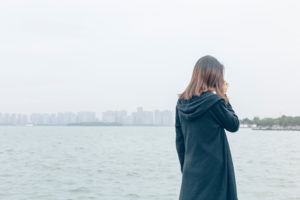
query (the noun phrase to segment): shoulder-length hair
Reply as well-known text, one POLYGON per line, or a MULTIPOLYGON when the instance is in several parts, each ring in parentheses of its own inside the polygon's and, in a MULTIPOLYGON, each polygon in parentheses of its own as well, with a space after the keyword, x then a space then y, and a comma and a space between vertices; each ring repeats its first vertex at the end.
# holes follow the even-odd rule
POLYGON ((179 98, 182 98, 187 100, 191 98, 192 98, 193 95, 200 96, 201 93, 207 91, 215 92, 224 99, 227 104, 229 101, 224 91, 223 86, 225 81, 224 80, 224 67, 217 59, 212 56, 208 55, 201 57, 196 63, 194 67, 192 77, 186 89, 182 93, 178 94, 179 98))

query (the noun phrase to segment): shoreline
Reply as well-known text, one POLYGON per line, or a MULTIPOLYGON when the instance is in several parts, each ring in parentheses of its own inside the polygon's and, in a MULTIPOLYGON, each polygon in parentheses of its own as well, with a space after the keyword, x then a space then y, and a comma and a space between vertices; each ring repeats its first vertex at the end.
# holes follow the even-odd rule
POLYGON ((290 127, 286 128, 282 127, 278 128, 279 127, 274 128, 270 127, 256 127, 254 128, 250 128, 253 130, 257 130, 272 131, 300 131, 300 128, 298 127, 290 127))

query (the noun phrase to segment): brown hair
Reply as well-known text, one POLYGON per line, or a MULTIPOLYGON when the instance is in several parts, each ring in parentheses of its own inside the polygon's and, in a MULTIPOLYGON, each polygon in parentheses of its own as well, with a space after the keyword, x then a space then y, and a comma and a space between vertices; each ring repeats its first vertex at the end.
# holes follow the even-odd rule
POLYGON ((214 91, 225 100, 226 104, 229 101, 226 95, 223 90, 224 78, 224 67, 217 59, 212 56, 208 55, 201 57, 195 64, 191 80, 189 84, 182 94, 178 94, 179 98, 182 98, 187 100, 189 99, 194 95, 200 96, 201 92, 209 91, 213 92, 214 91))

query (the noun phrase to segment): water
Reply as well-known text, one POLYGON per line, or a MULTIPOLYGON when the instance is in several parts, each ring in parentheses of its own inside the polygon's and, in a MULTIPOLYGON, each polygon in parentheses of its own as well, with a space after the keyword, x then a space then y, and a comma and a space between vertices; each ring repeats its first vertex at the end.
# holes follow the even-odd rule
MULTIPOLYGON (((173 127, 0 127, 0 200, 83 200, 87 199, 108 200, 176 200, 179 194, 180 182, 180 169, 175 147, 175 132, 173 127)), ((300 132, 284 131, 253 131, 249 129, 241 129, 238 133, 227 133, 231 149, 236 175, 238 195, 240 200, 300 200, 300 132)))

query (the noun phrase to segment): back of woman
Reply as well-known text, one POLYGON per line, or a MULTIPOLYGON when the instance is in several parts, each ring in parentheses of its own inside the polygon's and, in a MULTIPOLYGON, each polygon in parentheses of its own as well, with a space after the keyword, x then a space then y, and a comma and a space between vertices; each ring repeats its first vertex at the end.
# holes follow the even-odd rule
POLYGON ((237 195, 235 177, 231 154, 225 131, 236 132, 239 128, 239 120, 228 100, 226 93, 228 85, 224 79, 224 67, 213 56, 204 56, 198 60, 194 68, 191 82, 183 93, 179 96, 176 107, 176 146, 182 174, 182 180, 179 200, 238 200, 237 195))

